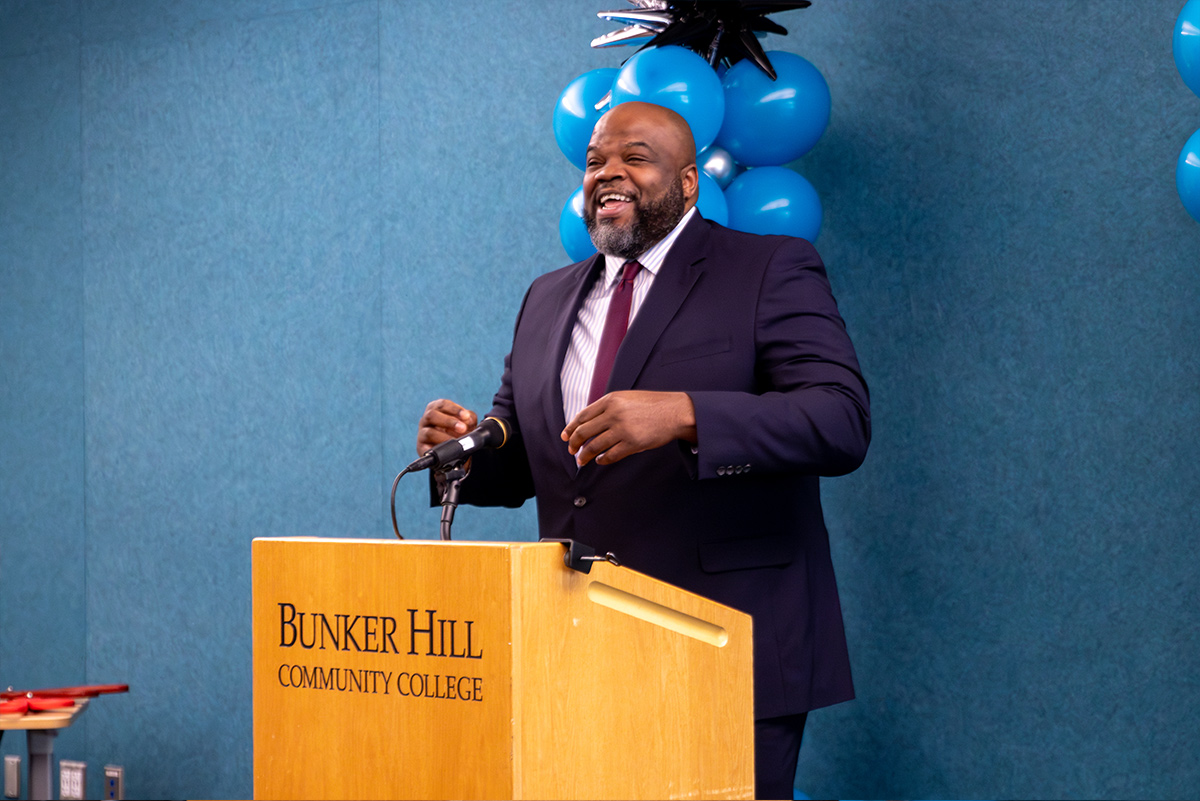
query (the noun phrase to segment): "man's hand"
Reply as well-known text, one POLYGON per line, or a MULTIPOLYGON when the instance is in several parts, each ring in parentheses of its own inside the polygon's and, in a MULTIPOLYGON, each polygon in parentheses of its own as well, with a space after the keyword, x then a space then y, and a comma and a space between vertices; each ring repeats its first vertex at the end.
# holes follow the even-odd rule
POLYGON ((611 464, 631 455, 662 446, 677 439, 697 443, 694 406, 685 392, 629 391, 610 392, 585 408, 566 426, 561 435, 580 467, 592 460, 601 465, 611 464))
POLYGON ((418 424, 417 455, 422 456, 430 449, 443 442, 461 436, 477 426, 477 417, 475 412, 465 409, 453 401, 438 398, 428 404, 418 424))

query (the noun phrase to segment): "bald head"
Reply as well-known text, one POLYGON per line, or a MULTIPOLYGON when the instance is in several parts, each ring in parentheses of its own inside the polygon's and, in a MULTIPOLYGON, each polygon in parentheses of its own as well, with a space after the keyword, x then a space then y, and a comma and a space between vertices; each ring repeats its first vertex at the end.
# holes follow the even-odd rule
POLYGON ((676 112, 663 106, 637 101, 631 101, 615 106, 599 119, 594 128, 592 142, 612 129, 625 130, 653 131, 663 152, 674 157, 680 169, 695 162, 696 152, 693 134, 686 120, 676 112))

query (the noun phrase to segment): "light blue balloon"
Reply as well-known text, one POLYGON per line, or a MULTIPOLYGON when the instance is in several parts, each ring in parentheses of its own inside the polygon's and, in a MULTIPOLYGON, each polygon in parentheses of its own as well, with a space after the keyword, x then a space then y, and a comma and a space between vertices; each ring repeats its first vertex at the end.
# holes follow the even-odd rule
POLYGON ((828 85, 818 69, 803 57, 785 51, 769 51, 768 56, 777 73, 777 79, 773 81, 749 59, 740 61, 728 70, 722 82, 725 92, 726 112, 723 125, 716 139, 716 144, 730 152, 738 163, 747 166, 783 165, 809 152, 824 133, 830 119, 831 99, 828 85))
POLYGON ((585 169, 586 151, 595 124, 603 112, 594 108, 611 89, 619 71, 615 68, 603 68, 587 72, 570 82, 559 97, 554 110, 553 119, 554 136, 560 149, 572 164, 581 169, 585 169))
POLYGON ((1200 96, 1200 0, 1188 0, 1178 16, 1173 38, 1173 53, 1177 68, 1186 85, 1196 94, 1200 96))
POLYGON ((730 228, 758 234, 783 234, 803 238, 815 243, 822 225, 822 208, 818 194, 807 180, 790 169, 777 166, 768 166, 748 170, 734 180, 725 192, 730 228))
POLYGON ((628 60, 620 70, 612 90, 612 107, 628 101, 642 101, 667 107, 680 114, 688 123, 691 128, 697 152, 710 145, 720 129, 725 111, 725 97, 720 80, 710 65, 696 53, 678 46, 666 46, 641 51, 628 60))
POLYGON ((1181 152, 1177 163, 1176 176, 1177 190, 1185 208, 1196 221, 1200 223, 1200 130, 1197 130, 1188 140, 1181 152))
POLYGON ((583 219, 583 189, 582 185, 572 193, 562 210, 559 223, 560 239, 564 248, 572 262, 582 261, 595 253, 596 249, 592 242, 583 219))
POLYGON ((722 190, 726 188, 739 171, 737 166, 731 154, 727 151, 712 144, 697 155, 697 164, 700 169, 715 181, 722 190))
POLYGON ((719 185, 709 176, 703 172, 699 172, 699 189, 697 205, 699 212, 704 218, 724 225, 728 225, 728 211, 726 199, 719 185))

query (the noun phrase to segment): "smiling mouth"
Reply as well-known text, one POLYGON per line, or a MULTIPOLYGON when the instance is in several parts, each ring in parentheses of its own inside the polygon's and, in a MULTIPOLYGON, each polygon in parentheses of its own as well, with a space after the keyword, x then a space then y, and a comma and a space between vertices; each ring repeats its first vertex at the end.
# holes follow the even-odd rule
POLYGON ((612 191, 605 191, 598 196, 597 211, 597 217, 609 218, 617 216, 633 204, 633 197, 624 193, 612 191))

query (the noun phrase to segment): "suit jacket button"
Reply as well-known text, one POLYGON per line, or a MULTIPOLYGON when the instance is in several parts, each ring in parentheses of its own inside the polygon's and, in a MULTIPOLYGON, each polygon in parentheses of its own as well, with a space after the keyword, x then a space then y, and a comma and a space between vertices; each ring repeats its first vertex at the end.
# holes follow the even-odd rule
POLYGON ((726 475, 727 469, 723 466, 721 466, 716 469, 717 476, 722 476, 726 475))
POLYGON ((586 505, 587 501, 586 497, 582 496, 579 496, 574 499, 573 503, 575 507, 580 508, 584 507, 586 505))

